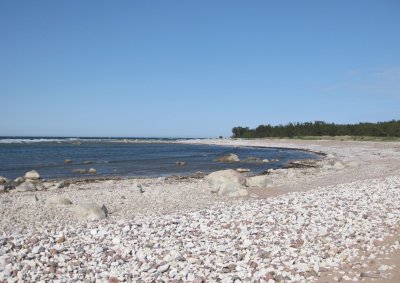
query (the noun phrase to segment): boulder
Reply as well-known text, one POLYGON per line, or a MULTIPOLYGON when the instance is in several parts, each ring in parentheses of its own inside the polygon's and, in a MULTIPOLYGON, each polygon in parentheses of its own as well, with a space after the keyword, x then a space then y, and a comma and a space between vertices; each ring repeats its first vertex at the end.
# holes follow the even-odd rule
POLYGON ((74 211, 78 219, 85 220, 98 220, 106 218, 107 216, 106 212, 104 211, 105 207, 103 208, 98 205, 94 203, 87 203, 85 204, 80 204, 74 207, 74 211))
POLYGON ((22 177, 17 177, 14 181, 14 185, 18 186, 19 185, 21 184, 26 180, 22 177))
POLYGON ((68 198, 61 196, 55 196, 47 200, 47 204, 52 205, 71 205, 72 203, 68 198))
POLYGON ((97 172, 97 170, 93 168, 90 168, 87 172, 90 174, 96 174, 97 172))
POLYGON ((4 177, 0 176, 0 184, 4 184, 8 183, 8 179, 4 177))
POLYGON ((264 188, 269 187, 272 185, 272 181, 270 180, 269 176, 265 175, 262 175, 258 176, 248 177, 246 180, 246 186, 249 187, 257 187, 264 188))
POLYGON ((25 182, 16 187, 15 191, 19 192, 23 192, 36 190, 36 189, 35 185, 32 182, 26 181, 25 182))
POLYGON ((40 178, 40 177, 39 173, 34 170, 27 172, 24 177, 25 181, 26 179, 31 180, 39 180, 40 178))
POLYGON ((231 153, 220 157, 215 160, 215 161, 220 162, 229 162, 227 163, 236 162, 240 162, 240 160, 238 156, 235 154, 231 153))
POLYGON ((205 179, 210 185, 210 192, 214 193, 218 193, 220 195, 228 194, 243 189, 246 181, 246 178, 239 173, 231 169, 223 170, 214 172, 208 175, 205 179))

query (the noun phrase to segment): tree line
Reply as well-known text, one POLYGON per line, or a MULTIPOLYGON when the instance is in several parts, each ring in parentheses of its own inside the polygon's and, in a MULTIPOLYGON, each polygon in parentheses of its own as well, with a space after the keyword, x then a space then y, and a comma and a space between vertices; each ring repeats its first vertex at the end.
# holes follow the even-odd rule
POLYGON ((360 136, 383 137, 400 137, 400 120, 393 120, 385 122, 348 124, 343 124, 327 123, 323 121, 308 122, 302 123, 289 123, 285 125, 279 125, 273 126, 269 124, 259 126, 254 129, 250 129, 249 127, 234 127, 232 130, 232 138, 256 138, 279 137, 322 136, 360 136))

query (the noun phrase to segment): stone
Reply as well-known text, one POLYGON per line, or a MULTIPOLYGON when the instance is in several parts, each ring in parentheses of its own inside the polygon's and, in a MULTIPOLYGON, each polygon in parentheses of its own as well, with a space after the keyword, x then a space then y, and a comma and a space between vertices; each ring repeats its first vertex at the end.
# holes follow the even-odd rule
POLYGON ((55 196, 47 200, 47 204, 50 205, 71 205, 72 203, 72 201, 65 197, 61 196, 55 196))
POLYGON ((170 264, 166 263, 166 264, 159 266, 157 269, 158 272, 163 273, 169 270, 170 266, 170 264))
POLYGON ((8 183, 8 179, 4 177, 0 176, 0 184, 4 184, 8 183))
POLYGON ((134 190, 136 192, 140 193, 144 193, 144 190, 142 185, 135 182, 132 184, 132 190, 134 190))
POLYGON ((243 173, 250 172, 250 169, 242 168, 237 168, 236 171, 240 173, 243 173))
POLYGON ((22 177, 17 177, 14 181, 14 185, 17 186, 24 182, 26 180, 22 177))
POLYGON ((271 161, 268 159, 263 159, 262 162, 265 163, 269 163, 271 161))
POLYGON ((340 162, 338 161, 334 163, 333 167, 338 170, 344 169, 346 167, 340 162))
POLYGON ((214 172, 206 176, 205 180, 209 183, 210 187, 210 192, 215 193, 221 194, 225 194, 240 190, 245 183, 247 179, 239 173, 231 169, 227 170, 223 170, 214 172))
POLYGON ((245 189, 242 188, 240 189, 226 194, 230 197, 244 197, 249 195, 248 191, 245 189))
POLYGON ((106 214, 100 206, 94 203, 87 203, 85 204, 78 204, 78 205, 74 207, 74 212, 78 219, 87 220, 98 220, 106 218, 107 216, 106 214))
POLYGON ((83 174, 87 173, 87 170, 85 169, 75 169, 71 171, 74 173, 79 174, 83 174))
POLYGON ((27 172, 24 176, 25 179, 34 180, 39 180, 40 178, 40 177, 39 173, 34 170, 27 172))
POLYGON ((253 163, 263 163, 263 159, 256 157, 249 157, 244 161, 248 162, 253 163))
POLYGON ((26 181, 25 182, 16 187, 15 191, 19 192, 23 192, 36 190, 36 189, 35 185, 32 182, 26 181))
POLYGON ((215 160, 215 161, 220 162, 232 163, 235 162, 240 162, 240 160, 238 156, 238 155, 231 153, 220 157, 215 160))
POLYGON ((69 159, 65 159, 64 162, 65 163, 71 163, 73 161, 69 159))
POLYGON ((97 170, 93 168, 90 168, 87 172, 90 174, 96 174, 97 172, 97 170))
POLYGON ((176 164, 178 166, 185 166, 188 164, 184 161, 177 161, 176 164))
POLYGON ((272 181, 271 181, 269 176, 267 175, 261 175, 259 176, 247 177, 246 180, 246 186, 249 187, 255 187, 266 188, 271 186, 272 185, 272 181))

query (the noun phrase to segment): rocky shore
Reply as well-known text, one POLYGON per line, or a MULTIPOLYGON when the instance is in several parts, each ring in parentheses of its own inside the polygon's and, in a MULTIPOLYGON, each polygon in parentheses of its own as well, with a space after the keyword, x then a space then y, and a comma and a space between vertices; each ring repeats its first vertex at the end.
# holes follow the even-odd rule
POLYGON ((342 281, 397 282, 400 259, 400 143, 272 140, 192 140, 185 142, 243 146, 264 146, 298 148, 327 153, 320 161, 299 163, 294 160, 286 169, 270 170, 263 175, 252 176, 251 172, 238 173, 232 170, 214 173, 204 178, 166 178, 93 181, 89 182, 41 182, 40 177, 31 172, 13 189, 7 189, 5 185, 0 193, 0 282, 250 282, 329 282, 342 281), (24 184, 30 188, 17 189, 24 184))

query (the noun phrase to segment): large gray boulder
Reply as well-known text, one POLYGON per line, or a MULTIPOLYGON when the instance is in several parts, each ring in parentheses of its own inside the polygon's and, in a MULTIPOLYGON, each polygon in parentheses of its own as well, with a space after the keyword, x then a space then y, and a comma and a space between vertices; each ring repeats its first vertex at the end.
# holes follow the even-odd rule
POLYGON ((208 175, 205 179, 210 185, 210 192, 214 193, 218 193, 220 195, 232 195, 245 188, 244 186, 247 179, 239 173, 231 169, 227 170, 223 170, 214 172, 208 175))
POLYGON ((215 161, 220 162, 228 162, 226 163, 240 162, 240 160, 238 156, 238 155, 231 153, 220 157, 215 160, 215 161))
POLYGON ((85 220, 98 220, 103 219, 107 217, 107 212, 105 208, 105 206, 103 206, 103 208, 98 205, 94 203, 88 203, 84 204, 80 204, 78 205, 74 208, 75 215, 76 215, 78 219, 85 220))
POLYGON ((36 189, 35 185, 31 182, 29 181, 25 181, 25 182, 16 187, 15 191, 18 192, 23 192, 32 191, 36 190, 36 189))
POLYGON ((40 179, 40 176, 38 172, 34 170, 27 172, 24 177, 25 180, 33 180, 35 181, 40 179))

